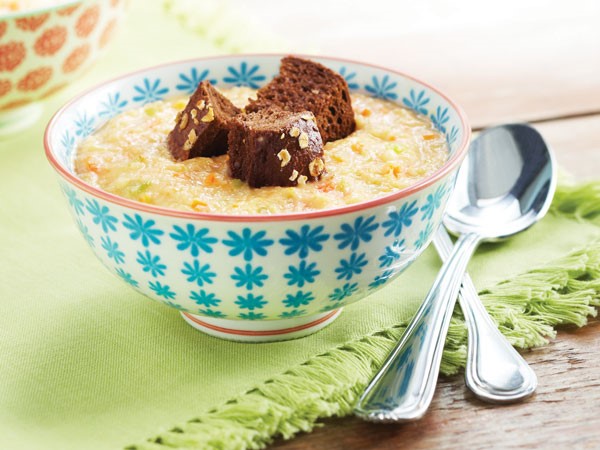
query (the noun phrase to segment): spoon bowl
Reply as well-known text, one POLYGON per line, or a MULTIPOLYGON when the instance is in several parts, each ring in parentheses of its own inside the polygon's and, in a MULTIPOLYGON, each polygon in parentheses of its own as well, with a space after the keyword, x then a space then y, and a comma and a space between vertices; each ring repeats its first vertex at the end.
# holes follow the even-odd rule
POLYGON ((455 190, 447 206, 444 224, 449 231, 454 234, 476 233, 485 241, 495 241, 509 237, 528 228, 547 212, 556 184, 553 157, 542 137, 534 128, 524 124, 510 124, 491 128, 482 132, 474 141, 466 158, 458 172, 455 190))

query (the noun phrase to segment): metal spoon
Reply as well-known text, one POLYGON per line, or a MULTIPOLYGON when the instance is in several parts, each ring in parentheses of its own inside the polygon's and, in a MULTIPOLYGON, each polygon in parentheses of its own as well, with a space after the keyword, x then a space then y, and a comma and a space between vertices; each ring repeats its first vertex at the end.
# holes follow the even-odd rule
MULTIPOLYGON (((537 386, 537 378, 534 371, 501 333, 487 312, 478 295, 475 287, 469 275, 465 273, 458 299, 465 318, 468 334, 468 347, 467 362, 465 372, 465 382, 468 388, 481 400, 492 403, 512 403, 528 397, 534 392, 537 386)), ((451 253, 453 244, 444 228, 440 227, 433 240, 435 246, 441 258, 445 261, 451 253)))
POLYGON ((467 264, 474 250, 481 241, 497 241, 511 236, 532 226, 547 212, 555 189, 556 175, 551 153, 538 131, 526 125, 516 124, 487 129, 472 145, 470 151, 458 174, 454 193, 449 202, 444 223, 450 231, 459 235, 450 257, 443 265, 431 289, 399 342, 360 398, 354 411, 357 416, 373 422, 398 422, 416 420, 424 415, 433 397, 449 323, 467 264))

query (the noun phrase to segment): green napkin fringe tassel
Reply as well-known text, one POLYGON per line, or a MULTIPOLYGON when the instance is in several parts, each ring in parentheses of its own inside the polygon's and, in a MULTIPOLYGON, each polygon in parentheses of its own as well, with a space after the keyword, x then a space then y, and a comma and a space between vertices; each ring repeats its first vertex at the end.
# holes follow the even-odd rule
POLYGON ((552 211, 556 213, 571 216, 579 220, 587 220, 600 225, 600 181, 591 181, 583 184, 562 185, 557 189, 552 206, 552 211))
MULTIPOLYGON (((406 322, 348 343, 312 358, 300 365, 276 376, 236 398, 142 444, 126 447, 131 450, 197 449, 262 449, 276 437, 288 439, 298 433, 311 431, 319 419, 350 414, 355 401, 404 331, 406 322)), ((515 347, 526 349, 543 345, 556 335, 555 327, 561 325, 585 326, 588 316, 596 316, 600 300, 600 242, 593 242, 588 246, 550 263, 499 283, 491 288, 480 292, 481 299, 501 331, 515 347)), ((551 212, 569 216, 579 220, 599 221, 600 217, 600 181, 583 185, 558 188, 551 212)), ((456 374, 465 365, 467 349, 467 330, 458 306, 450 326, 440 371, 446 375, 456 374)))

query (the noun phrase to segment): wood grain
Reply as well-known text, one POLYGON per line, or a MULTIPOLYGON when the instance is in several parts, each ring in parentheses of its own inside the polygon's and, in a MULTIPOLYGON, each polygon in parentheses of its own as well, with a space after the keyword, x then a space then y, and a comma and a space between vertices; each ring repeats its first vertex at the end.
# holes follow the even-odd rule
POLYGON ((440 380, 430 411, 421 421, 402 425, 378 425, 367 423, 352 417, 325 421, 325 426, 309 434, 304 434, 289 442, 279 441, 269 448, 284 450, 422 449, 441 449, 464 448, 468 449, 517 448, 600 449, 600 359, 597 354, 600 347, 600 321, 594 320, 586 328, 561 332, 556 340, 547 346, 530 351, 524 355, 539 377, 539 386, 536 394, 524 403, 506 406, 490 406, 476 399, 465 387, 461 377, 440 380))

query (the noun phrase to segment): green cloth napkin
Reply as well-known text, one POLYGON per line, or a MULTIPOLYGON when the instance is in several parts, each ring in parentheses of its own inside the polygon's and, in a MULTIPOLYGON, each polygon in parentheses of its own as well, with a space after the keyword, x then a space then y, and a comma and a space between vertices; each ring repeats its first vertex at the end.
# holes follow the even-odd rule
MULTIPOLYGON (((70 217, 53 172, 46 161, 41 142, 45 122, 66 99, 101 80, 137 68, 170 60, 220 53, 225 41, 214 44, 163 13, 160 3, 133 0, 127 20, 108 53, 82 80, 46 103, 46 114, 34 128, 0 145, 0 449, 115 449, 134 445, 138 448, 261 448, 276 434, 288 437, 301 430, 309 430, 320 417, 347 414, 358 392, 385 356, 433 281, 440 264, 431 248, 392 285, 346 309, 338 320, 321 332, 299 340, 268 344, 239 344, 208 337, 188 326, 176 311, 149 300, 130 289, 104 269, 85 244, 70 217)), ((477 286, 485 289, 483 299, 513 343, 522 347, 544 344, 544 336, 552 336, 555 323, 583 324, 600 300, 600 182, 578 187, 561 189, 552 213, 532 229, 503 244, 481 247, 469 269, 477 286)), ((446 374, 458 370, 464 360, 466 334, 458 313, 451 329, 443 369, 446 374)))

